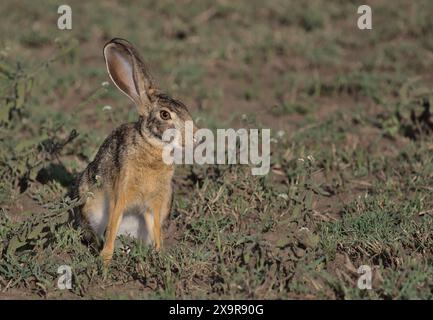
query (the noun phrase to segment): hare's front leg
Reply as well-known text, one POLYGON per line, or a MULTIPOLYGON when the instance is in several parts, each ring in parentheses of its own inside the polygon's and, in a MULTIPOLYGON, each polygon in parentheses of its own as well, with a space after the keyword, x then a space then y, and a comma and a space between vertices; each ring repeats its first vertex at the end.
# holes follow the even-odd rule
POLYGON ((103 249, 101 252, 101 256, 105 265, 107 265, 111 261, 113 254, 114 250, 115 242, 118 232, 122 218, 123 213, 126 207, 127 201, 127 193, 122 189, 117 195, 113 195, 110 200, 108 224, 107 225, 105 235, 105 240, 103 249))
POLYGON ((159 197, 155 197, 149 204, 149 211, 151 211, 146 214, 151 214, 153 217, 153 229, 151 233, 150 230, 150 226, 148 226, 149 232, 150 234, 153 234, 153 238, 155 243, 155 246, 158 251, 162 248, 162 224, 165 218, 168 214, 170 209, 171 201, 171 193, 167 194, 161 195, 159 197))
POLYGON ((162 204, 160 200, 158 199, 154 199, 149 205, 149 212, 145 214, 150 214, 153 218, 153 226, 149 225, 148 226, 149 234, 152 234, 156 249, 158 252, 161 248, 162 237, 161 232, 161 223, 160 219, 161 215, 161 210, 162 204), (152 230, 150 231, 151 226, 152 230))

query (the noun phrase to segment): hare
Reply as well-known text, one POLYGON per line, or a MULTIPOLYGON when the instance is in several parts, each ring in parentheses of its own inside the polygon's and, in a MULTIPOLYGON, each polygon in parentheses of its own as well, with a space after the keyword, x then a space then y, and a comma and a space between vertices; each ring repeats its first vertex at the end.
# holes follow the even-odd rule
MULTIPOLYGON (((112 258, 117 234, 129 235, 150 244, 154 244, 157 250, 161 250, 162 242, 161 226, 170 211, 172 200, 172 179, 175 166, 164 163, 162 156, 163 149, 167 142, 163 141, 162 137, 165 130, 172 128, 179 131, 179 146, 185 147, 185 121, 193 121, 187 108, 183 103, 168 96, 157 88, 137 50, 127 40, 116 38, 105 44, 103 52, 109 76, 118 89, 131 99, 136 106, 139 116, 136 122, 121 125, 106 138, 93 160, 78 178, 76 193, 83 203, 79 209, 80 220, 85 222, 99 237, 105 236, 104 244, 101 254, 104 264, 108 264, 112 258)), ((193 124, 193 133, 197 130, 193 124)))

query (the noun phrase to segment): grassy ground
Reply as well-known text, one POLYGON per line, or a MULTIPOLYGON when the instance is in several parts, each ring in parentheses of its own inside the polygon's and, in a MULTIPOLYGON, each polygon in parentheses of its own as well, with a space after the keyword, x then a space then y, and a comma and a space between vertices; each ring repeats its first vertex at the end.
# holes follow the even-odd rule
POLYGON ((433 105, 433 3, 429 0, 365 1, 373 8, 373 31, 356 29, 358 1, 196 1, 118 1, 104 2, 69 1, 73 11, 73 30, 57 30, 57 7, 66 1, 2 1, 0 20, 0 298, 206 298, 433 299, 433 105), (114 36, 127 38, 142 51, 161 87, 185 102, 201 127, 217 128, 234 127, 272 128, 272 171, 265 177, 252 176, 247 166, 187 166, 177 169, 175 205, 165 227, 165 250, 160 253, 124 238, 124 244, 132 247, 129 253, 117 249, 112 267, 104 272, 96 252, 82 243, 82 230, 72 227, 67 214, 75 202, 65 196, 75 177, 90 162, 106 135, 119 124, 136 119, 134 107, 108 81, 102 55, 103 44, 114 36), (57 289, 57 267, 69 264, 73 273, 72 291, 57 289), (373 290, 358 290, 358 266, 369 265, 373 272, 373 290))

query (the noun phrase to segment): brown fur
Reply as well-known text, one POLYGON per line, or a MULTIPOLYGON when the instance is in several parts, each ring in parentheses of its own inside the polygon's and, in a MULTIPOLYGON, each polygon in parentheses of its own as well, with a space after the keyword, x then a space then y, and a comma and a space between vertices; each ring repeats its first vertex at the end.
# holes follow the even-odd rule
POLYGON ((191 119, 187 109, 182 103, 169 97, 156 89, 143 62, 134 48, 126 40, 114 39, 105 46, 104 53, 109 74, 116 86, 136 103, 140 116, 137 122, 125 124, 114 130, 104 141, 94 159, 79 177, 77 192, 79 197, 84 200, 80 213, 85 222, 91 221, 95 212, 108 211, 108 219, 105 232, 105 242, 101 255, 106 264, 110 261, 113 254, 115 241, 124 212, 133 207, 143 208, 144 221, 148 227, 154 225, 149 230, 149 234, 158 250, 162 247, 161 226, 171 209, 172 195, 172 179, 175 168, 171 165, 166 165, 162 160, 162 149, 164 145, 161 139, 164 130, 171 128, 184 128, 184 122, 191 119), (164 110, 170 112, 171 120, 162 120, 160 113, 164 110))

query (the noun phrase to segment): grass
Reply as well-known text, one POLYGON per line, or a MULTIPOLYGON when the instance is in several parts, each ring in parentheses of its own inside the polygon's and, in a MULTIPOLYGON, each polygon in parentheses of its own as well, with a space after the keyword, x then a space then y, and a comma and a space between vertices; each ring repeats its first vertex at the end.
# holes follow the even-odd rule
POLYGON ((288 1, 256 2, 200 2, 122 1, 72 4, 74 29, 62 32, 56 28, 58 1, 25 2, 6 1, 0 14, 0 103, 0 297, 94 299, 238 298, 245 299, 433 299, 433 229, 432 100, 433 36, 429 14, 433 9, 430 1, 370 1, 373 11, 373 31, 356 30, 356 3, 352 1, 312 1, 307 5, 288 1), (136 119, 135 110, 108 80, 101 53, 104 43, 115 36, 127 38, 142 51, 161 87, 187 103, 201 127, 217 128, 232 127, 271 128, 272 143, 271 170, 267 176, 255 177, 247 166, 183 166, 176 171, 174 207, 165 227, 165 249, 160 253, 123 237, 111 267, 104 271, 95 249, 83 241, 83 230, 70 221, 70 210, 77 203, 66 195, 78 173, 90 162, 107 134, 119 124, 136 119), (361 290, 356 287, 360 265, 369 265, 373 272, 373 290, 361 290), (73 273, 72 290, 58 290, 58 266, 69 265, 73 273))

